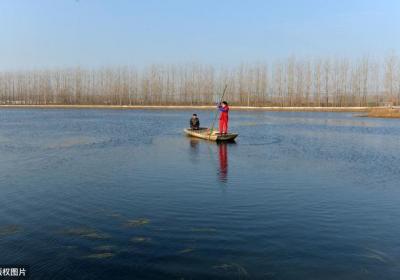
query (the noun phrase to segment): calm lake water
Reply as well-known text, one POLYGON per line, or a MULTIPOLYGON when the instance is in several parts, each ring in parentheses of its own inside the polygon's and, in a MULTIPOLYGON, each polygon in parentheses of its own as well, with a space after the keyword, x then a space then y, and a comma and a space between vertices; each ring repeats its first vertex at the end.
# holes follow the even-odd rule
MULTIPOLYGON (((67 110, 17 110, 1 109, 0 114, 0 264, 29 264, 31 279, 400 279, 400 120, 356 118, 347 113, 231 112, 230 128, 240 134, 235 144, 219 144, 185 137, 182 131, 193 111, 67 110)), ((213 113, 209 111, 197 111, 203 124, 208 126, 213 113)))

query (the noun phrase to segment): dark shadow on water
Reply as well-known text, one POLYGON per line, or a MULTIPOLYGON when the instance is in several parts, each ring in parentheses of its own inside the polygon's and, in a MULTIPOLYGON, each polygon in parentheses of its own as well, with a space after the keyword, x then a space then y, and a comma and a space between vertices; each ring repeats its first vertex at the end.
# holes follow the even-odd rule
POLYGON ((190 143, 191 153, 196 155, 199 154, 199 141, 201 140, 194 138, 190 138, 190 143))
POLYGON ((191 137, 189 138, 190 160, 193 164, 197 164, 199 160, 200 151, 200 147, 199 144, 200 140, 195 138, 191 138, 191 137))

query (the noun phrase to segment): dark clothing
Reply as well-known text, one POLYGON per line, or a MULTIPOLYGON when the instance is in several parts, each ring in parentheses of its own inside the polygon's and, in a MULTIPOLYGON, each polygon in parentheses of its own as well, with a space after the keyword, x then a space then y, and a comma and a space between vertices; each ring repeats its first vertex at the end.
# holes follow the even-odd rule
POLYGON ((198 130, 200 127, 200 123, 199 118, 195 117, 197 118, 191 118, 190 121, 190 128, 196 130, 198 130))

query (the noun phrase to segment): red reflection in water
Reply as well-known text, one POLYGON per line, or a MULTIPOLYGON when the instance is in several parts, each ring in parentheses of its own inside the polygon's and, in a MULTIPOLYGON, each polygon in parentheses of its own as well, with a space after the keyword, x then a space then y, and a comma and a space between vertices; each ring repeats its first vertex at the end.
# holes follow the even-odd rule
POLYGON ((219 171, 219 178, 222 182, 226 182, 227 181, 228 169, 228 157, 227 144, 225 143, 220 143, 219 146, 219 162, 220 166, 219 171))

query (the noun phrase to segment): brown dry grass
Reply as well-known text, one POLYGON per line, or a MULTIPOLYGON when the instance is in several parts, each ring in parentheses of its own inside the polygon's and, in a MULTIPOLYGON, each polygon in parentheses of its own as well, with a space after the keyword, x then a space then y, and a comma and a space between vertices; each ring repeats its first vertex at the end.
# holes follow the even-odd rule
POLYGON ((396 108, 374 108, 370 110, 367 115, 368 117, 383 118, 400 118, 400 109, 396 108))

